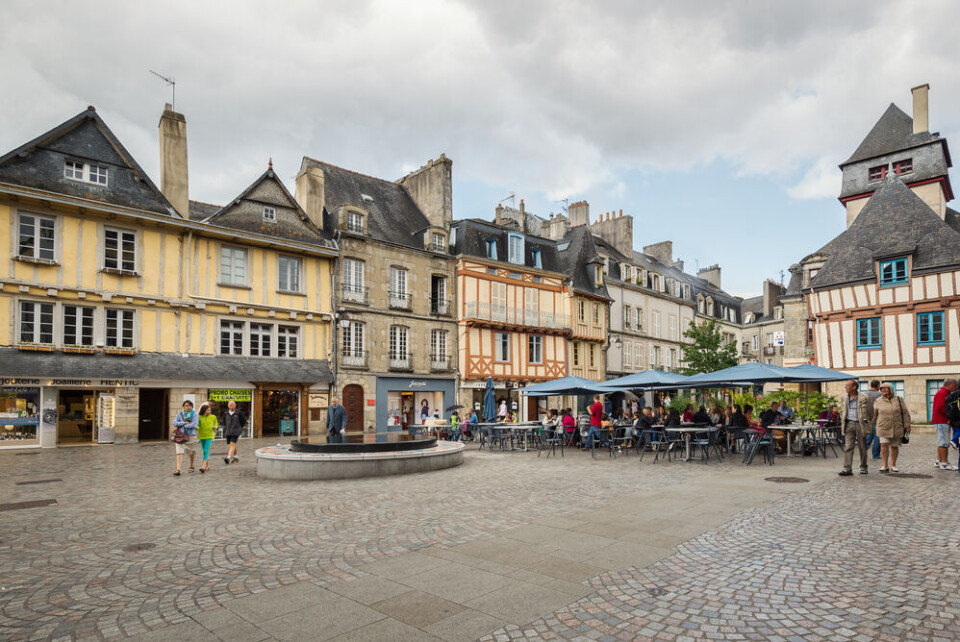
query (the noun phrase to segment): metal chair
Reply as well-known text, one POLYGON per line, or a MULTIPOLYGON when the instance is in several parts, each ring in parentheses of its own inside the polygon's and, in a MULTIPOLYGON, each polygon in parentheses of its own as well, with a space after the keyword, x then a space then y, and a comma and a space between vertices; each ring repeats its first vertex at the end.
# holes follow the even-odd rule
POLYGON ((538 458, 543 452, 547 448, 547 457, 555 453, 556 448, 559 444, 562 459, 564 455, 565 436, 562 426, 557 427, 545 427, 541 433, 540 444, 538 454, 538 458))
POLYGON ((651 450, 655 452, 654 464, 658 461, 660 455, 662 450, 667 448, 669 443, 666 439, 663 431, 652 428, 641 431, 641 439, 638 439, 638 445, 640 458, 641 462, 646 452, 645 446, 650 446, 651 450))

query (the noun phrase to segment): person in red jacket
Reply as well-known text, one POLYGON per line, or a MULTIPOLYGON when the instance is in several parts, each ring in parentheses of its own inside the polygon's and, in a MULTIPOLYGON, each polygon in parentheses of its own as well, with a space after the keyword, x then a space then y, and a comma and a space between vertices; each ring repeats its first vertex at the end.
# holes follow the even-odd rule
POLYGON ((602 418, 604 411, 604 406, 601 399, 601 395, 597 394, 594 397, 594 403, 589 407, 590 419, 590 426, 588 435, 584 447, 589 450, 592 447, 593 439, 596 433, 602 426, 602 418))
POLYGON ((949 424, 949 420, 945 413, 946 398, 957 388, 959 382, 955 379, 951 378, 945 380, 942 387, 934 396, 932 412, 932 423, 936 426, 937 436, 937 459, 935 467, 942 470, 955 470, 957 469, 948 463, 948 451, 952 431, 949 424))

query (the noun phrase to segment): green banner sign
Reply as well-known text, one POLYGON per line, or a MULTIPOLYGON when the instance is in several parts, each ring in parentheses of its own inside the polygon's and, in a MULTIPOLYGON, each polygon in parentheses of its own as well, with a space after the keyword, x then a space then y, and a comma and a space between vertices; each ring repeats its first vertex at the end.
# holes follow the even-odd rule
POLYGON ((209 401, 218 402, 226 402, 230 401, 243 402, 252 402, 252 390, 248 389, 209 389, 208 396, 209 401))

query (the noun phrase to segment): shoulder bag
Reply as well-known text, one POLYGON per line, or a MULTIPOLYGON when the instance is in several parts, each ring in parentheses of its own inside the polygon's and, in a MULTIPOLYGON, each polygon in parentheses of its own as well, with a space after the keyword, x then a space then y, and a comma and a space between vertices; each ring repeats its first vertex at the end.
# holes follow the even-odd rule
POLYGON ((909 444, 909 434, 908 427, 905 421, 905 418, 903 410, 902 399, 899 397, 897 397, 901 415, 901 420, 903 428, 903 435, 901 439, 901 444, 909 444))

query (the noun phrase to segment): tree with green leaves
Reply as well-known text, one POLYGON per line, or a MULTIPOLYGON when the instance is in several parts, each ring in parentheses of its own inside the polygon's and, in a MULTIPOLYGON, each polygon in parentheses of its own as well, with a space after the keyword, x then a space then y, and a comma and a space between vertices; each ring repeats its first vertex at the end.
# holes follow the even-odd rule
POLYGON ((721 326, 718 321, 711 319, 698 324, 691 322, 688 328, 682 335, 691 341, 682 345, 682 357, 684 365, 680 370, 681 374, 688 375, 718 371, 738 364, 737 348, 735 342, 726 343, 721 333, 721 326))

